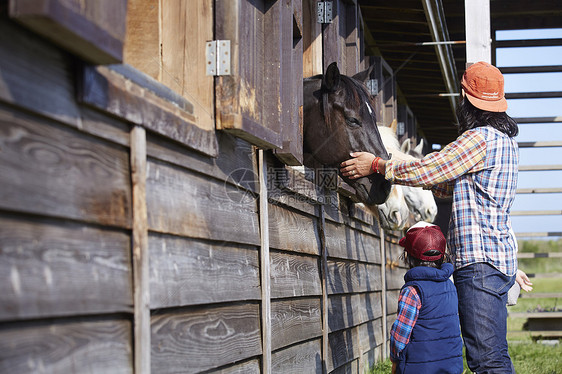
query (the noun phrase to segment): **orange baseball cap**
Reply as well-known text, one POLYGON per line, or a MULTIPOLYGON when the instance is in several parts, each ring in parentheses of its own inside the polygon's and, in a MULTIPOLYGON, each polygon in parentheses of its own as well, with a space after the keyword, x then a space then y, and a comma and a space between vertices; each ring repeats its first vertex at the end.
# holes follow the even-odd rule
POLYGON ((499 69, 488 63, 480 61, 468 67, 465 72, 462 78, 461 85, 465 92, 467 99, 476 107, 482 110, 494 112, 505 112, 508 106, 505 98, 504 87, 504 78, 499 69))

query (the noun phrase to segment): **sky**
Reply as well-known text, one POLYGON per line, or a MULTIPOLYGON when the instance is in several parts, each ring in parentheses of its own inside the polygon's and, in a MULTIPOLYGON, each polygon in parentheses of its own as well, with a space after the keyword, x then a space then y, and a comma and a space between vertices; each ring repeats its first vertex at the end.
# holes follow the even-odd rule
MULTIPOLYGON (((496 63, 497 67, 519 66, 562 65, 562 47, 522 47, 518 48, 497 48, 496 63)), ((562 91, 562 73, 504 74, 506 93, 523 92, 562 91)), ((508 99, 508 114, 512 117, 539 117, 562 116, 562 98, 551 98, 549 99, 508 99)), ((543 215, 541 216, 512 216, 513 229, 516 233, 529 232, 562 232, 562 215, 543 215)), ((516 138, 518 142, 545 141, 562 141, 562 123, 538 123, 534 124, 519 124, 519 134, 516 138)), ((512 211, 533 210, 562 210, 562 193, 552 193, 548 194, 517 194, 512 211)), ((562 170, 556 171, 519 171, 518 188, 562 187, 562 170)), ((550 147, 546 148, 520 148, 520 165, 542 165, 549 164, 562 165, 562 147, 550 147)), ((521 30, 497 31, 496 40, 513 40, 562 38, 562 29, 550 29, 546 30, 521 30)))

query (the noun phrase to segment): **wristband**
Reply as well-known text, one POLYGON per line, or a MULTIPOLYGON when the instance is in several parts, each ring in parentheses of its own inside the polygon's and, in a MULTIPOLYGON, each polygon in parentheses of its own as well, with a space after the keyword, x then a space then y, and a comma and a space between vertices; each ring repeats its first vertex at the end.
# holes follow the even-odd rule
POLYGON ((378 165, 379 161, 381 158, 379 157, 375 157, 372 162, 371 167, 372 171, 376 173, 380 173, 378 169, 378 165))

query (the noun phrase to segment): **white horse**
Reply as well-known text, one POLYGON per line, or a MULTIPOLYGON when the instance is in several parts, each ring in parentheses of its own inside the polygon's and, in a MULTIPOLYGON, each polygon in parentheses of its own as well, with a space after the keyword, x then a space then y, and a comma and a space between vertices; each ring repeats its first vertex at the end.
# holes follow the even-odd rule
MULTIPOLYGON (((433 222, 437 213, 437 206, 431 192, 418 187, 393 185, 393 189, 401 189, 408 211, 411 212, 415 221, 420 221, 433 222)), ((384 145, 388 152, 391 153, 394 159, 403 160, 412 160, 417 158, 402 151, 398 141, 394 127, 379 126, 378 128, 384 145)), ((381 225, 385 228, 389 226, 396 230, 403 229, 407 226, 409 216, 407 213, 401 225, 394 225, 393 222, 386 221, 387 209, 392 214, 399 214, 392 212, 397 212, 401 209, 399 215, 403 215, 403 207, 399 208, 400 201, 392 202, 393 206, 385 206, 389 200, 383 204, 378 206, 381 219, 381 225)))
MULTIPOLYGON (((437 213, 437 206, 432 193, 428 190, 417 188, 419 194, 413 195, 405 196, 406 200, 411 199, 419 198, 421 201, 413 201, 409 202, 409 205, 421 207, 420 209, 414 212, 414 217, 416 221, 425 221, 431 223, 435 220, 437 213)), ((423 158, 423 138, 420 142, 416 147, 412 148, 410 139, 406 139, 401 146, 401 151, 404 153, 419 159, 423 158)))

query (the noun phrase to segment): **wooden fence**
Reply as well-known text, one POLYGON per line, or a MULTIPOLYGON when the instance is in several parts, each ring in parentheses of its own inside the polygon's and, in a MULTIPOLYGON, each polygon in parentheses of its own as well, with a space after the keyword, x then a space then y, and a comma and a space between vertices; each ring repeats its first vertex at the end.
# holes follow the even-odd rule
MULTIPOLYGON (((387 264, 401 253, 395 238, 384 238, 373 216, 352 202, 347 186, 331 191, 295 172, 279 160, 298 159, 298 150, 288 145, 270 151, 251 135, 237 136, 253 126, 242 106, 239 128, 219 132, 199 124, 193 104, 156 80, 122 64, 106 67, 89 64, 107 53, 70 49, 63 41, 40 37, 35 33, 45 25, 25 16, 25 8, 7 9, 6 2, 0 2, 0 243, 0 373, 355 373, 361 372, 387 354, 388 333, 405 269, 387 264)), ((55 1, 48 22, 66 22, 64 5, 80 3, 55 1)), ((294 27, 311 9, 300 9, 296 1, 288 23, 294 27)), ((340 7, 349 11, 346 20, 357 22, 357 6, 338 1, 340 7)), ((359 56, 347 57, 349 69, 359 66, 359 56)), ((237 85, 244 81, 239 74, 231 78, 237 85)), ((299 115, 290 119, 298 127, 299 115)), ((280 140, 293 135, 276 134, 280 140)), ((265 128, 257 133, 269 137, 265 128)), ((12 0, 10 6, 24 4, 12 0)), ((241 106, 249 103, 236 99, 241 106)))

